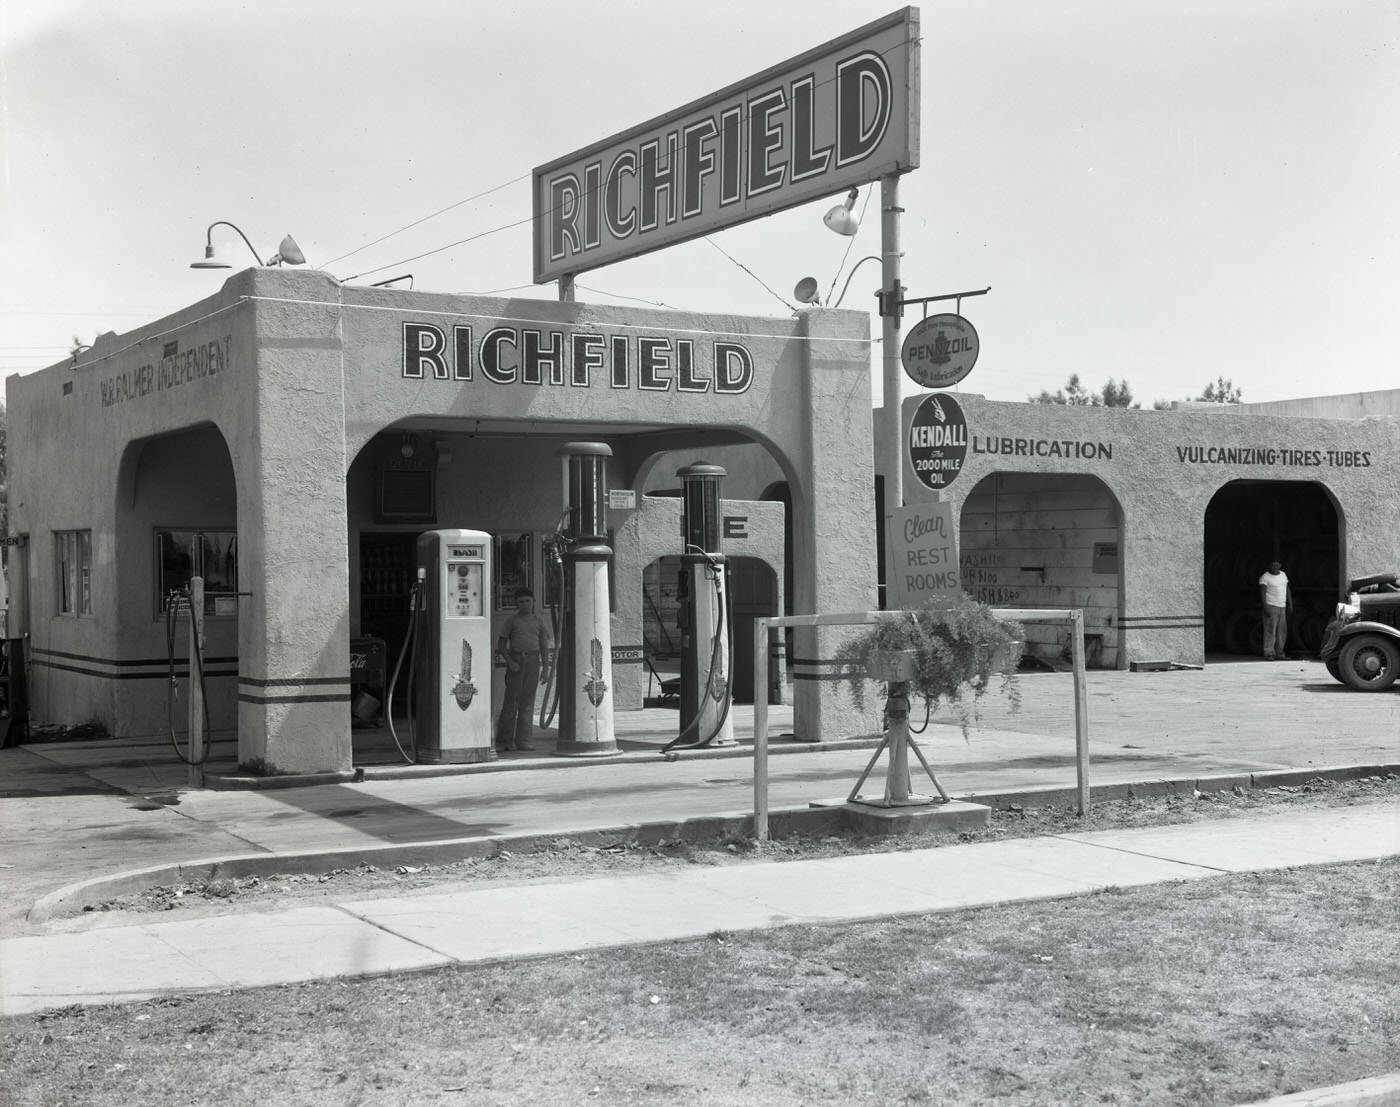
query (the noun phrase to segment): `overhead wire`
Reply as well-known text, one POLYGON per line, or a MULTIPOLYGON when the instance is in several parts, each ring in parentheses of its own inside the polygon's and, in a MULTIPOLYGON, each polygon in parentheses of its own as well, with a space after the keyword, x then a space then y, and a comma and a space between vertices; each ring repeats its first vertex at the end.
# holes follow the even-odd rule
POLYGON ((705 241, 711 245, 744 272, 751 277, 780 302, 791 311, 795 313, 798 309, 774 290, 755 273, 745 265, 716 244, 710 236, 705 236, 705 241))
MULTIPOLYGON (((856 235, 852 235, 847 238, 847 245, 830 286, 826 300, 827 304, 831 304, 831 297, 836 284, 854 246, 856 235)), ((868 187, 863 201, 858 225, 864 225, 865 215, 872 192, 868 187)))
POLYGON ((379 244, 465 204, 481 199, 518 182, 532 174, 523 174, 471 196, 464 198, 434 212, 424 216, 365 244, 329 260, 323 263, 328 266, 379 244))
MULTIPOLYGON (((327 266, 381 243, 457 208, 511 186, 533 175, 532 170, 435 211, 324 263, 327 266)), ((368 276, 473 242, 497 233, 533 223, 536 217, 532 214, 530 218, 499 226, 400 260, 371 268, 342 280, 349 281, 368 276)), ((751 270, 707 238, 710 242, 734 264, 756 281, 790 310, 795 312, 797 308, 775 291, 751 270)), ((657 160, 660 167, 669 169, 669 159, 664 156, 657 160)), ((887 53, 895 53, 907 44, 902 42, 891 47, 887 53)), ((820 83, 826 85, 834 83, 834 77, 820 83)), ((747 119, 741 119, 741 127, 749 125, 747 119)), ((541 210, 540 215, 548 214, 552 208, 541 210)), ((848 244, 846 255, 848 257, 852 245, 848 244)), ((868 191, 865 199, 868 206, 869 198, 868 191)))
MULTIPOLYGON (((321 267, 324 268, 384 242, 462 206, 484 198, 520 182, 534 174, 524 173, 441 208, 326 261, 321 267)), ((495 234, 532 224, 536 217, 532 213, 531 217, 488 229, 397 261, 375 266, 340 280, 347 282, 363 278, 480 240, 495 234)), ((751 269, 706 236, 706 240, 737 267, 751 277, 790 311, 798 310, 789 301, 774 290, 751 269)), ((671 305, 623 294, 602 292, 605 294, 665 308, 671 305)), ((26 359, 24 353, 6 353, 2 355, 11 358, 26 359)), ((903 47, 903 43, 891 48, 892 52, 903 47)), ((748 121, 743 119, 740 126, 748 126, 748 121)), ((551 209, 545 209, 540 214, 547 214, 551 209)), ((833 79, 821 83, 826 84, 833 83, 833 79)), ((848 244, 846 257, 852 247, 848 244)), ((21 348, 11 347, 6 350, 17 350, 21 348)), ((532 286, 516 286, 523 289, 532 286)))

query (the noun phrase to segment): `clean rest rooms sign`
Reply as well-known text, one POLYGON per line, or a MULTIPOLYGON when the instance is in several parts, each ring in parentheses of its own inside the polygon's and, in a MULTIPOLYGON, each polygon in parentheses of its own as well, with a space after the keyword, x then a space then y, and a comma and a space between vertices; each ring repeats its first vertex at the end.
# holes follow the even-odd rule
POLYGON ((918 9, 911 6, 743 82, 535 170, 533 182, 535 281, 541 283, 633 257, 918 167, 918 9))

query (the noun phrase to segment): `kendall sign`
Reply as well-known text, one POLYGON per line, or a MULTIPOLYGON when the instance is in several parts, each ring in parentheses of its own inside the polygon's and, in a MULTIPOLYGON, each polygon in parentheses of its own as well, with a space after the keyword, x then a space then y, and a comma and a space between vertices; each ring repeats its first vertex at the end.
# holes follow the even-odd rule
POLYGON ((534 280, 541 283, 627 259, 918 167, 919 10, 911 6, 738 84, 533 171, 534 280))

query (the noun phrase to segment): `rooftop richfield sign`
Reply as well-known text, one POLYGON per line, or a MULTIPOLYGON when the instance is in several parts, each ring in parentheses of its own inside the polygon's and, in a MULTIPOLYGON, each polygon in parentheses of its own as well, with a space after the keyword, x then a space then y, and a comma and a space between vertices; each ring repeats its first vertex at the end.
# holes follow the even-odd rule
POLYGON ((919 9, 910 6, 749 79, 536 169, 533 182, 534 280, 541 283, 633 257, 918 167, 919 9))

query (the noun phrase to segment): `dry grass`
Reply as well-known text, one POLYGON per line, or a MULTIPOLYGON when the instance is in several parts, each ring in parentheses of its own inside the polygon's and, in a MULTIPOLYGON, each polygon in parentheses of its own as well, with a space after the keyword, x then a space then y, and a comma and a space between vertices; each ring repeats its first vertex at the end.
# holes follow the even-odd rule
POLYGON ((1394 895, 1400 863, 1388 861, 1239 876, 861 925, 805 927, 506 965, 183 997, 4 1020, 0 1032, 6 1071, 4 1101, 22 1105, 171 1103, 272 1104, 843 1104, 1232 1104, 1400 1069, 1394 895))
MULTIPOLYGON (((76 1008, 0 1021, 0 1104, 179 1104, 652 1104, 1235 1104, 1400 1069, 1395 892, 1400 863, 1392 860, 1214 879, 860 925, 804 927, 521 963, 180 997, 110 1007, 76 1008)), ((730 864, 941 844, 937 841, 827 839, 773 843, 691 842, 600 848, 562 841, 548 849, 402 873, 372 869, 158 890, 104 905, 116 914, 262 909, 291 897, 356 895, 462 881, 586 877, 664 866, 730 864)), ((976 840, 1248 816, 1259 808, 1376 802, 1400 794, 1400 779, 1379 778, 1098 804, 1087 823, 1066 807, 1000 812, 976 840)))

